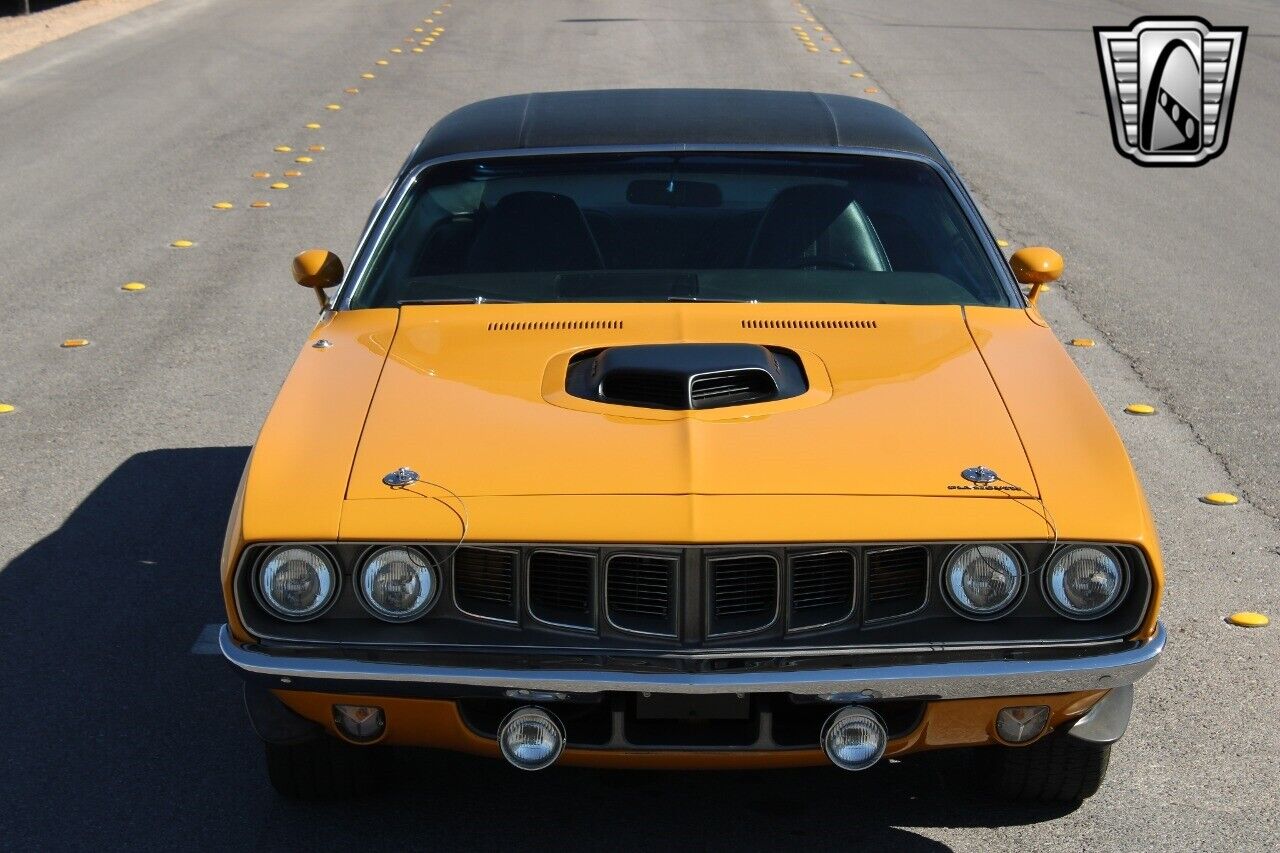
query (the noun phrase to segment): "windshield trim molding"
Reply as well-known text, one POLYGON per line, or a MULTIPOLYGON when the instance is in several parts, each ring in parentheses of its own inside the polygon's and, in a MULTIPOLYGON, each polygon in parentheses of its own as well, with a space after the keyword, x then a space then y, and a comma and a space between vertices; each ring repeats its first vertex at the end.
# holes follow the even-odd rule
POLYGON ((915 153, 878 148, 821 146, 716 144, 668 144, 644 146, 624 145, 575 146, 466 152, 433 158, 414 167, 398 176, 395 188, 385 194, 358 242, 348 273, 331 303, 333 310, 351 310, 351 299, 365 283, 371 260, 385 239, 392 223, 422 174, 441 165, 489 159, 520 159, 608 154, 779 154, 880 157, 916 162, 932 168, 944 182, 959 205, 1011 303, 1008 307, 1024 309, 1028 303, 1014 280, 1006 260, 996 244, 994 236, 969 193, 949 164, 915 153))

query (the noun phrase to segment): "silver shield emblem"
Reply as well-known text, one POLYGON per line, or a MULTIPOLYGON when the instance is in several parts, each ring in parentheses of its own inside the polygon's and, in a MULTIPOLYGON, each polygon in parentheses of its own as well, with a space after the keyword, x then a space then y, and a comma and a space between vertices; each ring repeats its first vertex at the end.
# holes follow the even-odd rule
POLYGON ((1094 29, 1115 144, 1120 154, 1144 166, 1198 166, 1225 151, 1234 98, 1237 90, 1247 27, 1213 27, 1205 20, 1193 17, 1142 17, 1125 29, 1098 27, 1094 29))

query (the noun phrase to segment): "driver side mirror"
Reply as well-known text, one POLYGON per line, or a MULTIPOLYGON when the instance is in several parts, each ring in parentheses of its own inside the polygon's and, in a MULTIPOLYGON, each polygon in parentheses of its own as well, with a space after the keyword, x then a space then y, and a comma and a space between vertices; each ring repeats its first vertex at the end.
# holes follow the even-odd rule
POLYGON ((298 284, 314 290, 323 309, 327 303, 324 289, 341 283, 344 276, 344 266, 336 254, 324 249, 310 249, 300 253, 293 259, 292 266, 293 277, 298 284))
POLYGON ((1028 301, 1034 304, 1043 285, 1059 278, 1063 272, 1064 264, 1062 256, 1054 250, 1046 247, 1025 247, 1018 250, 1011 256, 1009 263, 1017 282, 1032 286, 1028 295, 1028 301))

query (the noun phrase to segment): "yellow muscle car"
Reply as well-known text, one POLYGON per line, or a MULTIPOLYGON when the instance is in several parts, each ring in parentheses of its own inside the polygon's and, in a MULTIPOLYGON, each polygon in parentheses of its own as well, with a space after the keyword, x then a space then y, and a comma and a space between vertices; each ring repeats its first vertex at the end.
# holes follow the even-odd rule
POLYGON ((920 129, 896 111, 861 99, 803 92, 635 90, 536 94, 481 101, 450 114, 429 131, 373 211, 348 271, 333 253, 311 249, 294 259, 294 278, 320 295, 323 310, 264 424, 233 505, 220 569, 228 617, 220 649, 245 681, 245 701, 275 788, 291 796, 340 795, 376 784, 385 748, 409 744, 503 758, 516 768, 773 768, 831 763, 853 771, 925 749, 976 747, 995 789, 1010 799, 1075 802, 1094 793, 1130 717, 1134 682, 1153 667, 1165 643, 1157 613, 1163 580, 1156 535, 1142 491, 1111 422, 1035 307, 1040 286, 1061 274, 1062 260, 1052 249, 1023 248, 1006 261, 950 164, 920 129))

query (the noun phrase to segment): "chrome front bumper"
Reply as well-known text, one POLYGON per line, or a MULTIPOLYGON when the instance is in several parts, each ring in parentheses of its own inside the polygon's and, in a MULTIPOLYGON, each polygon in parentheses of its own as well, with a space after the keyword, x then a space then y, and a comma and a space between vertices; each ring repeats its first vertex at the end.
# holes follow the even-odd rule
POLYGON ((928 661, 929 654, 914 653, 910 662, 884 662, 853 666, 833 666, 821 659, 798 659, 781 656, 749 657, 695 666, 674 658, 634 659, 577 657, 511 664, 473 654, 465 664, 405 663, 359 657, 321 657, 294 649, 273 649, 236 643, 224 624, 219 639, 222 655, 248 680, 273 689, 372 695, 462 696, 489 693, 512 696, 532 694, 595 694, 606 692, 701 694, 736 693, 786 693, 847 701, 887 699, 951 699, 1029 695, 1108 689, 1134 683, 1154 666, 1164 647, 1166 633, 1161 624, 1152 639, 1106 650, 1059 649, 1059 656, 988 656, 981 659, 928 661))

